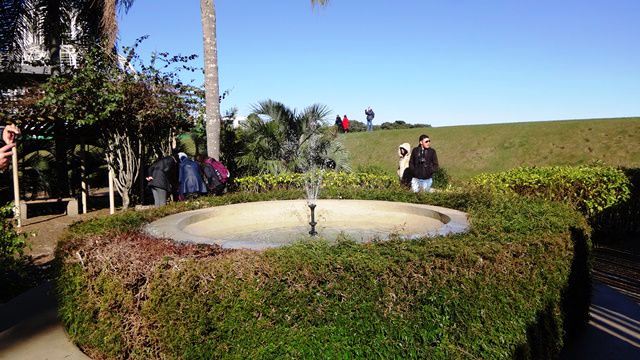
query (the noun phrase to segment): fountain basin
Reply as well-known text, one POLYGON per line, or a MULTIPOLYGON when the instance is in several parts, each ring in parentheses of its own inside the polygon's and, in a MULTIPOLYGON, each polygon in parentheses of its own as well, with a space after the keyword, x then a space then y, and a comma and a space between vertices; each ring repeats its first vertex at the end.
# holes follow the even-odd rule
MULTIPOLYGON (((226 248, 258 250, 282 246, 309 236, 310 211, 305 200, 289 200, 246 203, 214 207, 175 214, 152 222, 145 227, 145 231, 154 236, 170 238, 180 242, 216 244, 226 248)), ((456 210, 428 205, 381 201, 349 200, 318 200, 315 212, 319 236, 332 241, 341 233, 358 242, 388 239, 391 235, 407 239, 464 232, 469 226, 466 214, 456 210)))

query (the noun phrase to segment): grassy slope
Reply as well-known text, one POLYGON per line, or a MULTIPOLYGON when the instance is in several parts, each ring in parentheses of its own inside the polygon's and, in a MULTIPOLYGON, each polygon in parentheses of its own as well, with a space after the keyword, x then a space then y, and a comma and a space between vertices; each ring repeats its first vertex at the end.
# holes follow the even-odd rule
POLYGON ((344 135, 343 140, 345 145, 350 152, 352 166, 355 168, 362 165, 378 165, 393 173, 397 167, 397 146, 406 141, 416 147, 419 134, 426 133, 432 138, 433 146, 437 151, 441 166, 445 167, 454 178, 467 178, 482 172, 496 172, 520 166, 543 165, 575 165, 600 160, 610 165, 632 167, 640 167, 640 117, 628 118, 557 121, 427 128, 379 131, 371 133, 355 133, 344 135))

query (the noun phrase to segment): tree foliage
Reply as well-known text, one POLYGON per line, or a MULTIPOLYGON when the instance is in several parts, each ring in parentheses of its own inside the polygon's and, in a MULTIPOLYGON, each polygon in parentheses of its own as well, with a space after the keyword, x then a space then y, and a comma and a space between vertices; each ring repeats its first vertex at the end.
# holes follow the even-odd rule
POLYGON ((201 104, 197 95, 201 90, 181 83, 177 76, 178 69, 195 70, 187 65, 196 56, 172 56, 167 53, 154 54, 149 64, 143 63, 135 52, 142 38, 132 47, 124 48, 127 60, 119 62, 111 54, 106 54, 98 48, 92 48, 84 57, 82 65, 72 72, 51 78, 44 85, 30 89, 8 112, 9 118, 18 123, 25 123, 26 128, 40 128, 38 124, 45 124, 62 118, 69 133, 84 137, 87 142, 97 144, 104 149, 107 163, 116 173, 116 187, 123 199, 123 205, 127 207, 130 193, 144 163, 144 159, 168 154, 172 146, 172 139, 176 133, 189 127, 196 107, 201 104))

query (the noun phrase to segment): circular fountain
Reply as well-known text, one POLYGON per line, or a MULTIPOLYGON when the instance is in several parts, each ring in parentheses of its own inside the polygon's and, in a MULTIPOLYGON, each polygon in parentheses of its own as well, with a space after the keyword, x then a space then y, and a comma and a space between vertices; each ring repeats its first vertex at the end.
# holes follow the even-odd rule
MULTIPOLYGON (((146 231, 155 236, 172 238, 177 241, 220 245, 224 248, 249 249, 257 250, 281 246, 309 237, 309 228, 310 214, 307 200, 289 200, 246 203, 208 208, 176 214, 158 220, 146 226, 146 231)), ((427 205, 381 201, 345 200, 316 200, 315 216, 317 236, 333 241, 341 234, 355 241, 362 242, 388 239, 391 235, 407 239, 463 232, 469 228, 465 213, 451 209, 427 205)))

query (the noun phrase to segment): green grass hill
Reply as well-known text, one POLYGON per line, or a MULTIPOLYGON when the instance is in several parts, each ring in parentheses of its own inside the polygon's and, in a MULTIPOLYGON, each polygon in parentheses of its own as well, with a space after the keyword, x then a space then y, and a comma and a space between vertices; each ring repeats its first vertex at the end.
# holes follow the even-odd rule
POLYGON ((390 172, 395 172, 397 165, 397 148, 402 143, 407 142, 416 147, 419 135, 425 133, 431 137, 433 148, 437 150, 440 163, 454 178, 465 179, 480 173, 501 171, 520 166, 575 165, 601 161, 608 165, 628 167, 640 167, 640 117, 626 118, 573 120, 442 127, 436 128, 422 128, 353 133, 343 135, 343 141, 350 154, 352 167, 356 169, 361 166, 379 166, 390 172))

